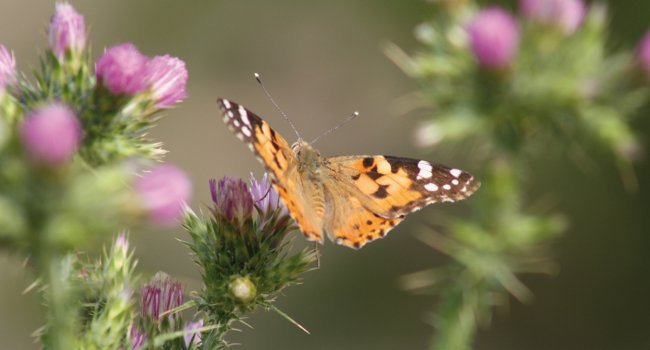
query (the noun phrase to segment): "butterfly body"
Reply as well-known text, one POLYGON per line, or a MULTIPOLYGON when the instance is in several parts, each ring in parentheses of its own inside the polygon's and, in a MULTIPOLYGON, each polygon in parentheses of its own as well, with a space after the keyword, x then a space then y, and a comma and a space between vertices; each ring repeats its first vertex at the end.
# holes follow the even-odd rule
POLYGON ((240 105, 226 99, 219 99, 218 104, 224 115, 224 122, 258 157, 272 177, 275 188, 302 232, 308 240, 323 242, 325 234, 336 243, 357 249, 369 242, 383 237, 408 214, 436 202, 452 202, 466 198, 476 191, 481 184, 472 175, 461 170, 410 158, 376 155, 322 157, 314 147, 300 139, 292 147, 263 120, 240 105))

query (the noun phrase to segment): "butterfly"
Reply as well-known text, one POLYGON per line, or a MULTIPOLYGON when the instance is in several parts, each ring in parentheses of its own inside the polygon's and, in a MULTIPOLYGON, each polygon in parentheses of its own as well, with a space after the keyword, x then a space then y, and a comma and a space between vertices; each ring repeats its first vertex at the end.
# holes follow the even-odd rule
POLYGON ((292 146, 260 117, 235 102, 225 99, 218 99, 217 103, 223 115, 223 120, 229 129, 253 151, 270 175, 274 186, 295 222, 308 240, 323 243, 325 234, 336 243, 352 248, 359 249, 367 243, 383 237, 409 214, 435 202, 454 202, 467 198, 479 188, 480 182, 472 175, 464 171, 423 160, 381 155, 367 155, 324 157, 308 143, 299 138, 292 146))

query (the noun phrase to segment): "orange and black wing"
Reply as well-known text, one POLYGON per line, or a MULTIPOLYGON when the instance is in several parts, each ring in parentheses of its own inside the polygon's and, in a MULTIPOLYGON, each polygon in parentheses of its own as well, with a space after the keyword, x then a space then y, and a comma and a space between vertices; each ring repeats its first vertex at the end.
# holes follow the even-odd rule
POLYGON ((313 210, 303 195, 302 184, 297 174, 297 160, 290 146, 284 138, 270 127, 268 123, 258 116, 242 106, 232 101, 218 98, 217 103, 223 115, 223 120, 230 130, 252 150, 271 176, 274 185, 285 205, 303 233, 309 240, 323 242, 322 226, 314 218, 313 210))

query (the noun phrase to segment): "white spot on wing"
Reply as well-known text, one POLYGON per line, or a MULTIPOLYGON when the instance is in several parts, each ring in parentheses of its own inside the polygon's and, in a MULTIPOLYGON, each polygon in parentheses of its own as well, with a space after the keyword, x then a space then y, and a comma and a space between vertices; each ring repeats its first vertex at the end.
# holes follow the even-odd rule
POLYGON ((461 175, 462 171, 458 169, 454 169, 456 168, 452 169, 449 172, 453 177, 457 178, 461 175))
POLYGON ((451 188, 452 187, 448 184, 446 184, 442 186, 444 190, 450 190, 451 188))
POLYGON ((432 183, 429 183, 424 186, 425 189, 431 192, 434 192, 438 190, 438 186, 436 184, 432 183))
POLYGON ((456 179, 453 179, 452 182, 453 185, 458 185, 459 183, 460 182, 456 179))
POLYGON ((418 162, 418 167, 420 170, 416 178, 418 180, 430 178, 432 175, 432 167, 430 163, 426 161, 422 160, 418 162))
POLYGON ((237 121, 236 118, 233 122, 235 126, 236 127, 240 127, 240 123, 238 119, 237 121))
POLYGON ((228 109, 232 108, 231 107, 231 105, 229 101, 225 99, 222 100, 224 106, 228 109))
POLYGON ((247 127, 242 125, 241 130, 243 133, 244 134, 248 137, 249 137, 253 134, 251 134, 251 130, 247 127))
POLYGON ((243 106, 239 106, 239 108, 240 118, 245 125, 250 126, 250 122, 246 111, 243 106))
POLYGON ((234 113, 231 111, 229 111, 228 110, 227 115, 229 118, 233 118, 234 117, 234 113))

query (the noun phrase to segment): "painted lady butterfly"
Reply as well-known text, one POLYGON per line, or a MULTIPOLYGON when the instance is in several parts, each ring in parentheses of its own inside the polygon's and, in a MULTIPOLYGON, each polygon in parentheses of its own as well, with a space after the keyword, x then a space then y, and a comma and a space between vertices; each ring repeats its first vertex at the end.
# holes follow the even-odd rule
POLYGON ((321 157, 319 152, 300 138, 292 147, 262 119, 242 106, 226 99, 219 99, 218 104, 224 116, 224 122, 257 156, 271 175, 274 185, 287 208, 308 240, 323 242, 325 233, 336 243, 357 249, 374 240, 383 237, 409 214, 435 202, 453 202, 467 198, 479 188, 480 182, 467 172, 422 160, 388 156, 353 156, 321 157))

